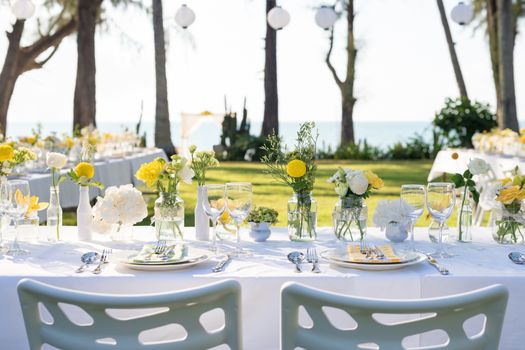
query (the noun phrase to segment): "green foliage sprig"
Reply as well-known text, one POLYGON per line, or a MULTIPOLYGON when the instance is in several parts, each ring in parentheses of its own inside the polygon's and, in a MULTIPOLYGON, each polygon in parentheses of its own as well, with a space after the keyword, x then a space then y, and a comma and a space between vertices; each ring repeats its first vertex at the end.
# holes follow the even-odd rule
POLYGON ((191 163, 190 168, 194 171, 195 175, 194 176, 197 181, 199 186, 205 185, 206 181, 206 172, 209 168, 214 167, 219 167, 219 162, 215 156, 215 152, 211 151, 201 151, 197 152, 197 146, 193 145, 189 147, 191 158, 191 163))
POLYGON ((278 212, 272 208, 264 207, 254 207, 250 212, 245 221, 250 222, 258 223, 265 222, 272 224, 276 223, 278 220, 278 212))

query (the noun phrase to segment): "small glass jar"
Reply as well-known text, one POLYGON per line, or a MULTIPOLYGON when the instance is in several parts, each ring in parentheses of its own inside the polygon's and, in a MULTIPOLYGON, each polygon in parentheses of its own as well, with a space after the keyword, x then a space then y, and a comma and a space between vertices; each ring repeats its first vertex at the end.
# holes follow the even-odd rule
POLYGON ((184 223, 184 201, 179 196, 177 192, 161 192, 159 198, 155 201, 154 210, 154 215, 156 236, 158 240, 175 241, 179 241, 183 239, 184 223))
POLYGON ((368 208, 366 204, 362 198, 344 197, 340 197, 335 206, 332 213, 333 225, 334 234, 338 240, 351 241, 362 241, 365 239, 367 230, 368 208))
POLYGON ((524 241, 524 217, 525 213, 521 208, 521 202, 515 202, 509 205, 501 206, 502 207, 493 211, 494 219, 492 227, 492 234, 493 238, 497 243, 504 244, 522 244, 524 241))
POLYGON ((306 193, 294 193, 292 197, 288 202, 288 234, 291 241, 313 241, 316 239, 317 211, 317 203, 310 192, 306 193))

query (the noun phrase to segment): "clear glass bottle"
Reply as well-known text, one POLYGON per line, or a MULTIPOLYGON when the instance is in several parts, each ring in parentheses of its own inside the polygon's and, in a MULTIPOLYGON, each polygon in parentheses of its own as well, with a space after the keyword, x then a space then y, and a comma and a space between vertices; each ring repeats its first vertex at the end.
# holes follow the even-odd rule
POLYGON ((59 191, 59 187, 50 187, 50 196, 49 205, 47 209, 47 221, 46 219, 47 226, 47 241, 55 241, 60 240, 60 236, 62 229, 63 215, 63 211, 60 205, 59 191))
POLYGON ((294 193, 292 197, 288 202, 288 232, 290 240, 295 241, 313 241, 316 239, 317 211, 317 203, 310 193, 294 193))
POLYGON ((473 222, 472 199, 470 194, 471 193, 467 191, 465 196, 465 192, 462 194, 460 203, 457 210, 457 223, 458 233, 457 240, 461 242, 472 242, 472 226, 473 222))
POLYGON ((337 239, 347 241, 361 241, 365 239, 367 230, 368 208, 366 204, 362 198, 340 197, 332 212, 333 226, 334 233, 337 239))
POLYGON ((161 192, 159 198, 155 201, 154 210, 154 215, 156 235, 158 240, 175 241, 179 241, 183 240, 184 222, 184 201, 179 196, 177 192, 161 192))

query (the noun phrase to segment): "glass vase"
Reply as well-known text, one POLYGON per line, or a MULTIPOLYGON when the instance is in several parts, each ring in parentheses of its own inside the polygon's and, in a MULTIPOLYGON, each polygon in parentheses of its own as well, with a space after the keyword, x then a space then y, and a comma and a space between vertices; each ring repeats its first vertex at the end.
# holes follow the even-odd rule
POLYGON ((156 236, 158 240, 175 241, 180 241, 183 239, 184 223, 184 201, 179 196, 177 192, 161 192, 159 198, 155 201, 154 210, 154 216, 156 236))
POLYGON ((338 240, 351 241, 363 241, 366 236, 367 228, 368 208, 363 199, 362 198, 340 197, 333 210, 332 214, 333 224, 333 228, 335 235, 338 240))
POLYGON ((520 244, 524 242, 524 216, 525 214, 521 207, 520 201, 509 205, 505 205, 497 210, 494 210, 494 222, 492 226, 492 234, 493 238, 497 243, 504 244, 520 244))
POLYGON ((472 225, 473 221, 472 200, 470 193, 465 190, 462 194, 460 204, 458 207, 457 216, 457 223, 458 233, 457 240, 461 242, 472 242, 472 225))
POLYGON ((288 232, 290 240, 295 241, 313 241, 316 239, 317 211, 317 203, 310 193, 294 193, 292 198, 288 202, 288 232))
POLYGON ((50 187, 50 196, 49 205, 47 209, 47 218, 46 222, 47 228, 47 241, 56 241, 60 240, 60 235, 62 227, 63 219, 63 211, 60 205, 59 192, 59 187, 50 187))

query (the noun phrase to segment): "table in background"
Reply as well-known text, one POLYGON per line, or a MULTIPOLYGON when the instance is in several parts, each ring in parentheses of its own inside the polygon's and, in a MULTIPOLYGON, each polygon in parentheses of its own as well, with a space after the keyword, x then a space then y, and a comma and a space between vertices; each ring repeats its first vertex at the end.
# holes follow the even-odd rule
MULTIPOLYGON (((17 282, 23 278, 31 278, 58 286, 86 291, 123 294, 150 293, 173 291, 199 286, 224 279, 232 278, 240 282, 242 287, 243 340, 246 349, 279 349, 280 288, 286 281, 294 281, 325 290, 353 295, 391 299, 420 298, 448 295, 472 290, 500 282, 509 289, 510 295, 503 331, 501 349, 510 350, 522 349, 525 342, 525 324, 522 319, 525 312, 525 267, 512 264, 506 255, 512 250, 525 250, 522 246, 501 246, 493 242, 488 229, 476 229, 473 235, 477 243, 454 243, 450 250, 458 256, 439 261, 451 271, 451 276, 442 276, 431 266, 425 262, 402 269, 390 271, 362 271, 321 264, 322 274, 314 274, 304 265, 305 273, 294 273, 292 264, 287 261, 286 254, 293 250, 304 251, 312 244, 289 242, 284 228, 274 228, 271 238, 266 243, 242 242, 245 248, 253 250, 253 255, 242 258, 236 258, 229 264, 224 272, 212 274, 211 269, 216 263, 216 259, 185 270, 157 272, 133 271, 115 263, 107 264, 100 276, 89 273, 77 274, 73 271, 79 264, 79 257, 83 252, 108 246, 114 249, 111 262, 115 262, 118 256, 128 254, 121 250, 139 249, 144 241, 155 240, 152 227, 134 227, 135 242, 112 242, 103 237, 100 241, 85 243, 66 240, 75 238, 76 228, 65 227, 62 234, 66 241, 56 243, 38 242, 23 242, 23 246, 31 250, 31 255, 16 259, 3 256, 0 262, 0 344, 11 350, 27 349, 23 321, 16 292, 17 282)), ((318 251, 341 244, 334 240, 330 229, 322 227, 319 231, 318 251)), ((424 228, 416 230, 417 247, 428 252, 434 249, 424 228)), ((384 242, 384 235, 375 228, 370 228, 369 238, 376 243, 384 242)), ((186 238, 194 237, 193 229, 186 228, 186 238)), ((205 246, 208 243, 188 241, 196 245, 205 246)))
MULTIPOLYGON (((164 150, 153 148, 155 149, 143 149, 132 155, 112 159, 98 160, 94 161, 95 173, 94 180, 102 183, 105 187, 129 184, 139 185, 143 183, 136 179, 134 175, 139 168, 143 163, 151 161, 158 157, 167 158, 164 150)), ((51 175, 49 171, 45 173, 31 173, 25 176, 18 177, 29 181, 31 194, 39 197, 40 201, 49 202, 49 191, 51 184, 51 175)), ((60 201, 62 208, 74 208, 78 205, 79 195, 78 186, 71 181, 64 181, 60 187, 60 201)), ((90 187, 90 200, 95 198, 102 193, 98 188, 90 187)), ((45 218, 45 210, 38 213, 42 222, 45 218)), ((64 169, 63 173, 68 172, 64 169)))
POLYGON ((510 156, 499 154, 481 152, 471 149, 447 149, 439 152, 435 158, 427 180, 430 181, 439 177, 446 173, 452 174, 455 173, 462 173, 467 169, 467 165, 472 158, 480 158, 486 161, 491 167, 496 177, 499 178, 505 177, 510 172, 518 165, 521 169, 525 169, 525 159, 517 156, 510 156), (452 159, 452 153, 456 152, 459 156, 457 160, 452 159))

